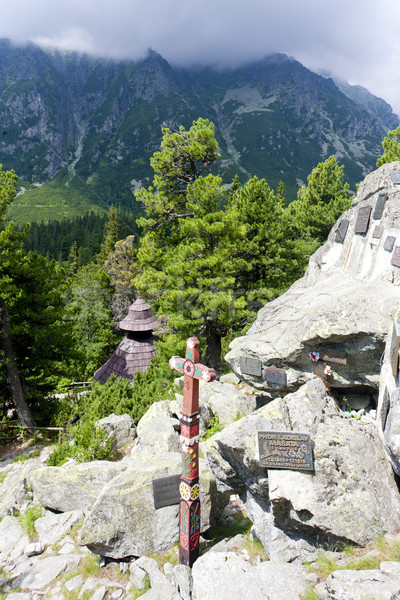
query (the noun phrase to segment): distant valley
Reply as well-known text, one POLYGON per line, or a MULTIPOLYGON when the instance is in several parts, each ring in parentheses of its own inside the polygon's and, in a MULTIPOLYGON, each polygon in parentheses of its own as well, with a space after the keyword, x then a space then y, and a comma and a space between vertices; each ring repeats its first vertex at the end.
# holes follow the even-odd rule
POLYGON ((389 105, 363 88, 317 75, 286 55, 277 54, 234 70, 216 71, 210 68, 188 69, 175 68, 152 50, 144 60, 132 62, 116 62, 73 53, 48 52, 32 44, 18 48, 4 39, 0 44, 0 161, 5 169, 14 169, 20 178, 21 192, 9 214, 19 223, 72 217, 93 210, 102 214, 112 204, 134 212, 138 210, 133 194, 137 186, 149 184, 153 175, 148 160, 161 143, 161 127, 177 128, 182 124, 187 128, 200 116, 214 122, 222 157, 216 168, 228 185, 236 173, 243 182, 254 175, 265 179, 275 190, 282 179, 286 187, 288 199, 292 200, 314 166, 332 154, 345 166, 346 178, 353 190, 366 173, 373 169, 381 152, 381 142, 387 131, 396 127, 400 121, 389 105))

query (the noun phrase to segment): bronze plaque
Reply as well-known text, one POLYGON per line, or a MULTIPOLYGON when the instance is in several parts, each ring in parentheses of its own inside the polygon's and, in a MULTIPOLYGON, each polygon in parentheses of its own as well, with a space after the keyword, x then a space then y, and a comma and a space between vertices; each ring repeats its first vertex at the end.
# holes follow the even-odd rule
POLYGON ((391 263, 393 266, 400 267, 400 246, 396 246, 394 249, 391 260, 391 263))
POLYGON ((180 503, 180 490, 179 490, 181 475, 179 474, 161 478, 152 481, 154 507, 155 509, 180 503))
POLYGON ((387 194, 385 193, 381 193, 378 197, 373 214, 373 219, 376 220, 380 220, 383 214, 384 209, 387 198, 387 194))
POLYGON ((368 231, 370 216, 372 208, 370 207, 364 207, 359 209, 354 229, 354 233, 365 233, 368 231))
POLYGON ((376 238, 377 239, 381 238, 383 230, 382 226, 380 225, 375 225, 372 235, 372 238, 376 238))
POLYGON ((323 379, 326 379, 327 375, 325 371, 327 364, 321 361, 318 361, 313 363, 313 371, 315 375, 323 379))
POLYGON ((261 377, 262 373, 262 362, 258 359, 250 357, 240 357, 240 369, 242 374, 246 374, 261 377))
POLYGON ((392 366, 392 372, 394 377, 397 376, 399 356, 400 338, 400 328, 398 322, 394 321, 393 325, 391 342, 390 353, 389 359, 392 366))
POLYGON ((287 375, 285 370, 274 366, 270 366, 265 369, 263 375, 266 382, 274 384, 281 386, 287 386, 287 375))
POLYGON ((393 236, 387 236, 384 245, 384 250, 391 252, 393 249, 396 238, 393 236))
POLYGON ((347 356, 345 351, 334 349, 327 347, 318 347, 318 351, 320 355, 320 360, 328 363, 330 362, 345 365, 347 364, 347 356))
POLYGON ((400 171, 391 171, 390 174, 392 181, 393 184, 400 184, 400 171))
POLYGON ((336 242, 343 243, 346 235, 349 223, 350 222, 346 219, 345 219, 340 222, 338 227, 336 231, 336 235, 335 240, 336 242))
POLYGON ((313 471, 313 460, 310 435, 296 432, 280 432, 271 431, 267 432, 258 432, 258 438, 260 461, 262 466, 268 468, 302 470, 313 471))

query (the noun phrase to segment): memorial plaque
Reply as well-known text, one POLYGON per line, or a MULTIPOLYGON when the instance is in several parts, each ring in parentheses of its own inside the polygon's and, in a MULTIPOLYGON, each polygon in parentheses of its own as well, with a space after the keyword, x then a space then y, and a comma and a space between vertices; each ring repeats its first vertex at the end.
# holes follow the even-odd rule
POLYGON ((240 357, 240 369, 242 374, 246 374, 261 377, 262 373, 262 364, 260 360, 255 358, 247 357, 240 357))
POLYGON ((369 205, 369 207, 364 207, 359 209, 354 229, 354 233, 367 233, 369 225, 370 215, 372 209, 369 205))
POLYGON ((282 386, 287 386, 287 375, 285 370, 274 366, 270 366, 265 369, 263 375, 266 382, 282 386))
POLYGON ((347 356, 345 351, 338 350, 336 349, 332 349, 328 347, 318 347, 317 349, 320 355, 320 360, 329 363, 335 363, 345 365, 347 364, 347 356))
POLYGON ((267 432, 258 432, 259 453, 261 465, 269 469, 285 469, 313 471, 313 461, 311 443, 309 434, 288 431, 284 432, 269 431, 267 432))
POLYGON ((155 509, 180 503, 180 490, 179 490, 181 475, 172 475, 174 476, 165 477, 152 481, 153 491, 153 500, 155 509))
POLYGON ((340 222, 338 227, 336 231, 336 236, 335 241, 341 243, 343 243, 346 235, 349 223, 349 221, 345 219, 340 222))
POLYGON ((326 366, 327 366, 325 362, 318 361, 313 363, 313 371, 315 375, 323 379, 327 379, 327 375, 325 372, 326 366))
POLYGON ((383 229, 381 225, 375 225, 375 227, 373 231, 372 238, 380 239, 382 235, 383 229))
POLYGON ((391 260, 391 263, 393 266, 400 267, 400 246, 396 246, 394 249, 391 260))
POLYGON ((387 199, 387 195, 388 194, 384 193, 383 194, 379 194, 375 207, 372 218, 375 220, 380 220, 382 217, 385 205, 387 199))
POLYGON ((391 252, 393 249, 396 238, 393 236, 387 236, 384 245, 384 250, 391 252))
POLYGON ((394 321, 393 325, 391 342, 390 353, 389 359, 392 366, 392 372, 394 377, 397 376, 399 356, 400 338, 400 328, 398 322, 394 321))
POLYGON ((400 184, 400 171, 391 171, 390 174, 392 181, 393 184, 400 184))
POLYGON ((382 403, 381 410, 381 418, 382 432, 385 428, 386 422, 390 406, 390 398, 389 393, 387 388, 385 387, 382 403))

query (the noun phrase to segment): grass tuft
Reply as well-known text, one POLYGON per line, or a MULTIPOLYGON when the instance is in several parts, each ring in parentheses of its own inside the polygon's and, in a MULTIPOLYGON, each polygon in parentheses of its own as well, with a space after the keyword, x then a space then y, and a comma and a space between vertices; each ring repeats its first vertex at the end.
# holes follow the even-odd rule
POLYGON ((28 535, 31 541, 36 541, 38 535, 35 527, 35 523, 38 518, 42 516, 42 507, 38 505, 33 505, 29 507, 23 512, 19 515, 18 520, 21 526, 28 535))

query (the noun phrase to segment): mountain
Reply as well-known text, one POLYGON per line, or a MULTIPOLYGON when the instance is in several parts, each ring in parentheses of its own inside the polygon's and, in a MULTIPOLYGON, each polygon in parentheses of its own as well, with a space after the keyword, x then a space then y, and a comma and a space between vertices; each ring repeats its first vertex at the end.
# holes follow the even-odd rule
POLYGON ((138 211, 133 195, 134 188, 151 182, 150 156, 159 148, 162 126, 177 129, 181 123, 187 128, 200 116, 214 121, 222 156, 218 168, 227 184, 237 172, 242 182, 254 175, 265 178, 274 189, 282 179, 291 200, 314 166, 333 153, 345 167, 346 177, 353 188, 374 167, 381 152, 381 142, 388 129, 397 127, 399 121, 388 105, 365 90, 366 95, 311 72, 294 59, 282 54, 276 54, 236 69, 218 71, 211 68, 185 69, 174 67, 153 50, 141 61, 114 61, 77 54, 45 51, 34 44, 18 47, 5 40, 0 40, 0 161, 5 169, 14 169, 20 177, 21 194, 12 206, 11 215, 17 221, 54 219, 81 214, 91 209, 101 212, 112 204, 138 211))

